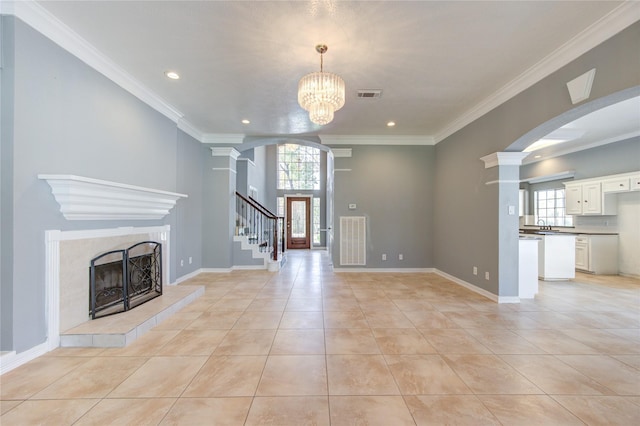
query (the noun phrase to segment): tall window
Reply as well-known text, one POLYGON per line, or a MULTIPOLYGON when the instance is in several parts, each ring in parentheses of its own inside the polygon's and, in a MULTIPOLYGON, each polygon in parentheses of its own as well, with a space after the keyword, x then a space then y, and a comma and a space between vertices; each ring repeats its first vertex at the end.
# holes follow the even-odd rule
POLYGON ((556 188, 558 189, 538 190, 534 191, 534 217, 537 224, 541 224, 544 220, 544 225, 551 226, 573 226, 573 216, 567 216, 565 208, 565 189, 556 188))
POLYGON ((314 197, 312 201, 312 228, 313 244, 318 245, 321 243, 320 226, 320 198, 314 197))
POLYGON ((287 190, 320 190, 320 153, 319 149, 295 144, 283 144, 278 146, 278 189, 287 190))

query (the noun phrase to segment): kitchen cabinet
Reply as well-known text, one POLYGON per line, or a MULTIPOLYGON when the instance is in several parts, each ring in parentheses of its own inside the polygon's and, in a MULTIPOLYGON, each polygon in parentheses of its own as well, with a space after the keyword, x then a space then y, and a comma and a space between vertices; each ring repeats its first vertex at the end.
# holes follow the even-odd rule
POLYGON ((576 238, 575 234, 556 233, 556 234, 540 235, 541 239, 538 248, 538 275, 540 279, 547 281, 552 281, 567 280, 575 278, 575 250, 576 238))
POLYGON ((599 181, 596 182, 576 183, 577 182, 565 183, 566 214, 571 215, 615 215, 617 212, 617 200, 610 196, 606 196, 602 189, 602 183, 599 181))
POLYGON ((576 237, 575 250, 575 268, 578 270, 595 274, 618 274, 618 235, 579 235, 576 237))
POLYGON ((630 190, 630 179, 627 177, 623 178, 609 179, 602 181, 602 190, 605 194, 607 193, 611 193, 626 192, 630 190))
POLYGON ((633 191, 640 191, 640 174, 635 175, 631 176, 630 181, 630 190, 633 191))
POLYGON ((538 292, 538 259, 539 245, 541 238, 534 236, 523 236, 521 235, 519 239, 519 278, 518 285, 519 291, 518 296, 522 299, 533 299, 538 292))

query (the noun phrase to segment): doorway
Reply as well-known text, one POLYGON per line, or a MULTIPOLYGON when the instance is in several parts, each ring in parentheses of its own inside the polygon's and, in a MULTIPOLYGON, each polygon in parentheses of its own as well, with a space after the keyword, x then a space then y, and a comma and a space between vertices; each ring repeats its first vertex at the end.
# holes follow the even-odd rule
POLYGON ((311 218, 310 197, 286 197, 287 249, 310 249, 311 245, 311 218))

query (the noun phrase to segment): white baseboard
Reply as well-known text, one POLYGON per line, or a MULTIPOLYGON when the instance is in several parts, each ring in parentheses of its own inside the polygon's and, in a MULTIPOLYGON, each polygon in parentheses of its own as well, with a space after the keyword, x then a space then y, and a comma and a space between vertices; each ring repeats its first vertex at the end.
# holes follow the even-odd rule
POLYGON ((266 270, 268 266, 264 265, 235 265, 230 269, 235 270, 266 270))
POLYGON ((4 374, 42 355, 46 354, 49 350, 49 345, 48 340, 23 352, 18 353, 12 352, 8 354, 4 354, 0 359, 0 375, 4 374))
POLYGON ((340 273, 346 272, 369 273, 431 273, 435 272, 435 268, 338 268, 334 267, 332 271, 340 273))
POLYGON ((199 271, 199 273, 230 273, 232 270, 232 268, 201 268, 199 271))
POLYGON ((199 269, 192 272, 177 278, 175 282, 168 285, 176 285, 195 277, 201 273, 203 269, 199 269))
POLYGON ((495 302, 500 303, 520 303, 520 298, 516 296, 499 296, 465 281, 444 272, 436 269, 435 273, 443 277, 448 279, 453 282, 489 299, 495 302))

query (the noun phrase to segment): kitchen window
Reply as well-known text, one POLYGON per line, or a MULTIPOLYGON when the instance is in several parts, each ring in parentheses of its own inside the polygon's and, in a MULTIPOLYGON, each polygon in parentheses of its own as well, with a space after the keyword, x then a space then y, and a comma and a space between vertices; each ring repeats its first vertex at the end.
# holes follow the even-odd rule
POLYGON ((545 226, 560 226, 569 227, 574 226, 572 215, 566 215, 565 202, 565 188, 553 188, 555 189, 539 190, 534 191, 534 216, 536 224, 541 225, 543 220, 545 226))

